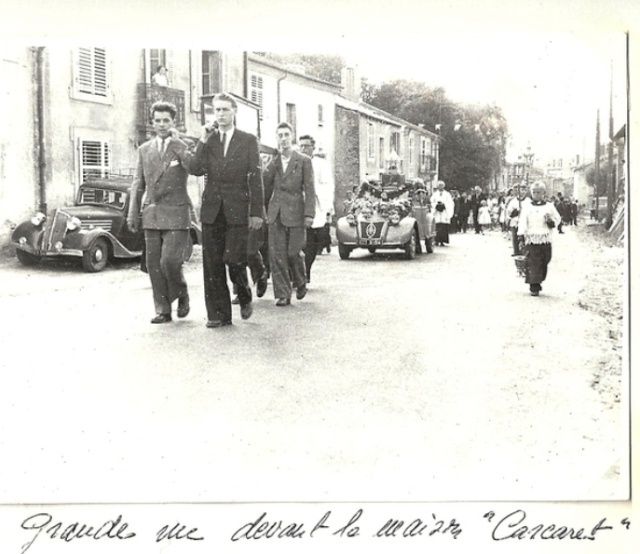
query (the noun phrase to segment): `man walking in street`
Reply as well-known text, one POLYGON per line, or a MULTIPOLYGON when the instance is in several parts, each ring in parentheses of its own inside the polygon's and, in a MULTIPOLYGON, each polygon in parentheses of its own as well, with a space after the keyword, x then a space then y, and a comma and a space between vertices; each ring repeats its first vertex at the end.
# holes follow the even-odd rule
POLYGON ((287 123, 280 123, 276 129, 279 154, 270 162, 264 173, 265 188, 273 191, 269 202, 267 214, 269 226, 269 252, 274 294, 277 306, 289 306, 292 292, 291 279, 296 290, 296 298, 301 301, 307 293, 304 260, 305 232, 312 224, 315 213, 315 197, 313 168, 311 158, 293 150, 293 128, 287 123))
POLYGON ((482 200, 487 200, 487 198, 480 187, 476 186, 471 196, 469 204, 471 212, 473 213, 473 220, 475 232, 476 234, 480 234, 481 230, 480 225, 478 220, 479 210, 482 200))
POLYGON ((436 236, 435 240, 437 245, 443 246, 449 243, 449 227, 454 208, 454 202, 450 193, 445 190, 445 181, 438 181, 437 189, 433 194, 431 198, 432 207, 434 208, 434 218, 436 229, 436 236))
POLYGON ((156 315, 151 321, 154 325, 172 321, 172 302, 178 298, 177 316, 183 319, 190 311, 188 291, 182 268, 183 262, 190 247, 190 233, 192 204, 187 192, 188 172, 181 161, 187 148, 185 143, 172 135, 177 111, 174 104, 163 102, 155 102, 152 107, 152 124, 157 136, 139 147, 137 171, 131 190, 127 224, 132 231, 137 231, 140 209, 139 200, 144 192, 144 200, 141 207, 145 242, 145 260, 152 287, 156 315))
POLYGON ((300 151, 312 159, 314 182, 314 187, 316 199, 315 210, 315 216, 311 227, 307 229, 306 245, 304 250, 305 258, 306 280, 310 283, 312 266, 318 253, 323 249, 326 244, 325 234, 327 233, 326 223, 328 214, 332 211, 333 203, 333 187, 329 179, 330 175, 324 159, 314 155, 315 141, 309 134, 299 138, 300 151))
POLYGON ((242 319, 249 319, 253 311, 251 290, 246 270, 249 229, 258 230, 262 225, 264 212, 260 157, 256 137, 235 127, 237 104, 233 96, 220 92, 213 97, 213 110, 217 128, 213 124, 204 126, 198 144, 189 164, 190 172, 195 175, 208 175, 202 199, 201 212, 203 243, 203 264, 205 299, 209 328, 216 328, 232 324, 231 301, 226 277, 225 264, 229 269, 229 277, 236 287, 240 305, 242 319))

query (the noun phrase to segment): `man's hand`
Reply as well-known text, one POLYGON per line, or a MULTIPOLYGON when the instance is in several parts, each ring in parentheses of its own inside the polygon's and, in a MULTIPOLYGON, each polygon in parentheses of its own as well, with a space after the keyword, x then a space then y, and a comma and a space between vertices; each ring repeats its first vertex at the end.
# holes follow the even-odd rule
POLYGON ((208 123, 204 125, 203 125, 201 133, 200 140, 201 142, 205 143, 213 132, 215 128, 213 124, 214 123, 208 123))
POLYGON ((305 227, 307 228, 311 228, 314 218, 312 217, 305 216, 305 227))
POLYGON ((173 127, 169 130, 171 137, 171 138, 181 140, 180 134, 178 130, 174 127, 173 127))
POLYGON ((263 223, 263 219, 259 217, 254 216, 250 216, 249 219, 249 224, 248 222, 249 229, 255 230, 259 230, 261 227, 263 223))
POLYGON ((127 217, 127 224, 131 231, 135 233, 138 231, 137 224, 137 218, 133 217, 127 217))

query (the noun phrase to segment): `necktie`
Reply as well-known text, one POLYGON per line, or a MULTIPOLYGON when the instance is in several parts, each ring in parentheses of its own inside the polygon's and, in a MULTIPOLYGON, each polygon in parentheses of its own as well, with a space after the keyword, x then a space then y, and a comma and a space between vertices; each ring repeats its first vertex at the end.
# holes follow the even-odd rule
POLYGON ((166 149, 167 139, 160 139, 159 151, 162 158, 164 156, 166 149))
POLYGON ((223 132, 221 135, 221 139, 223 158, 226 154, 225 152, 226 148, 226 132, 223 132))

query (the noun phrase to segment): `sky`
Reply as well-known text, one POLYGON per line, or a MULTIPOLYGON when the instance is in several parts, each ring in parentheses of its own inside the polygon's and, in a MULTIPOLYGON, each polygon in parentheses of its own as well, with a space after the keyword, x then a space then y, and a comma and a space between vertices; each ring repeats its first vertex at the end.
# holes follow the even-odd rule
POLYGON ((401 51, 391 48, 369 49, 365 56, 355 51, 346 55, 349 65, 357 65, 362 75, 377 83, 398 78, 410 79, 424 82, 431 86, 442 86, 453 101, 466 103, 494 103, 502 108, 508 122, 510 133, 507 157, 512 159, 530 145, 537 161, 543 164, 555 158, 594 157, 596 114, 600 108, 603 137, 608 131, 610 75, 613 67, 614 133, 626 121, 626 40, 623 32, 583 36, 567 32, 504 32, 488 34, 470 32, 463 43, 450 36, 431 36, 427 43, 434 46, 426 50, 434 54, 412 59, 401 55, 401 51))

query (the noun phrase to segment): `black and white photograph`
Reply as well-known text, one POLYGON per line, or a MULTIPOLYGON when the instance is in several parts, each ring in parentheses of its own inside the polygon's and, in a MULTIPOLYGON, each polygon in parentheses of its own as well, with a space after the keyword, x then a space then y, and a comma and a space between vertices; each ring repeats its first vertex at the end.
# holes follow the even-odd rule
POLYGON ((604 2, 571 14, 572 1, 545 16, 520 9, 521 18, 493 19, 468 3, 437 21, 423 3, 351 3, 330 7, 338 22, 315 3, 305 5, 304 26, 269 17, 273 35, 258 22, 268 8, 256 6, 246 31, 220 8, 213 19, 211 37, 179 27, 187 18, 160 18, 136 38, 107 33, 17 38, 0 46, 0 295, 2 338, 0 365, 0 504, 242 502, 628 501, 631 487, 629 113, 629 52, 637 38, 613 18, 600 20, 604 2))

